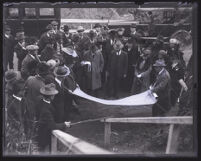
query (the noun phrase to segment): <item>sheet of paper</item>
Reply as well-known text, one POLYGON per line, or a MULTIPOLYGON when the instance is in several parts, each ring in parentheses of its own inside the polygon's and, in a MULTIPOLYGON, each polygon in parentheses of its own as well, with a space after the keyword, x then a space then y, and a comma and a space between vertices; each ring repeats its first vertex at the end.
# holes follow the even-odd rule
POLYGON ((103 104, 108 105, 112 105, 129 106, 136 106, 151 105, 155 104, 157 101, 155 97, 151 94, 148 91, 148 90, 142 93, 134 95, 120 99, 114 100, 107 100, 94 97, 89 95, 84 92, 79 88, 77 88, 71 93, 78 96, 89 100, 92 101, 103 104))

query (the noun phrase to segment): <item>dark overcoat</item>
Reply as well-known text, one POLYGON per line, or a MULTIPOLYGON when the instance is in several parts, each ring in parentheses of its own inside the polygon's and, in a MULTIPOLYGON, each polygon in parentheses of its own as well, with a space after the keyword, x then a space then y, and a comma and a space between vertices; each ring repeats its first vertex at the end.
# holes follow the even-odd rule
POLYGON ((162 116, 167 112, 169 111, 171 106, 170 103, 170 75, 168 71, 164 68, 161 72, 160 74, 160 71, 156 78, 155 83, 153 85, 153 89, 152 91, 156 93, 158 95, 158 99, 157 103, 153 105, 152 110, 152 115, 155 116, 162 116))
POLYGON ((63 123, 56 123, 55 120, 55 112, 56 112, 52 104, 50 102, 50 104, 42 100, 41 100, 38 105, 39 107, 40 105, 40 111, 38 127, 38 134, 37 138, 38 144, 41 150, 43 150, 47 147, 46 146, 51 144, 51 134, 52 130, 61 130, 65 129, 65 124, 63 123))

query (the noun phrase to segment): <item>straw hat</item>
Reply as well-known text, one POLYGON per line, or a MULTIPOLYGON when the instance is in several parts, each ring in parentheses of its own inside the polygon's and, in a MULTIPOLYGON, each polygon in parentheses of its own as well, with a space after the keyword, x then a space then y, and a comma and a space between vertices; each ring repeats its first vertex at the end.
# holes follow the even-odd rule
POLYGON ((56 87, 54 83, 49 83, 51 84, 48 84, 43 87, 41 87, 40 92, 41 94, 45 95, 49 95, 49 96, 58 94, 58 90, 57 92, 56 87))

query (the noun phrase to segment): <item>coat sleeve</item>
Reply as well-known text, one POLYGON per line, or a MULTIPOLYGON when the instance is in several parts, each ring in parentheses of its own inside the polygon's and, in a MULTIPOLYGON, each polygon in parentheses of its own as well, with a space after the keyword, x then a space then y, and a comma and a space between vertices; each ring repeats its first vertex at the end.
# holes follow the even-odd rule
POLYGON ((161 89, 166 88, 164 87, 168 84, 169 78, 169 77, 165 75, 164 74, 160 80, 160 84, 159 82, 156 86, 155 85, 152 91, 153 92, 154 92, 158 93, 161 89))
POLYGON ((102 53, 100 51, 100 70, 102 73, 104 66, 104 61, 102 53))
POLYGON ((48 129, 53 130, 61 130, 65 129, 65 124, 63 123, 56 123, 53 117, 53 116, 49 110, 48 109, 45 113, 44 111, 43 117, 42 115, 44 122, 45 120, 48 129))

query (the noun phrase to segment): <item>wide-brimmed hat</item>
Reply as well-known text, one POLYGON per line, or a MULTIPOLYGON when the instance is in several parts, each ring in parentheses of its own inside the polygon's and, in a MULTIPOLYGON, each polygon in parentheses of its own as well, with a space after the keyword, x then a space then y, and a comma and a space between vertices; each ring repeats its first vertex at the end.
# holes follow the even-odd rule
POLYGON ((102 26, 98 23, 96 23, 93 28, 101 28, 102 26))
POLYGON ((64 30, 65 31, 69 31, 69 29, 68 25, 64 25, 63 31, 64 30))
POLYGON ((13 70, 9 70, 5 72, 5 80, 6 82, 10 82, 17 79, 17 72, 13 70))
POLYGON ((156 60, 156 62, 152 65, 154 66, 158 67, 156 66, 161 67, 165 67, 166 65, 164 61, 165 60, 156 60))
POLYGON ((70 69, 68 67, 64 66, 59 66, 55 68, 54 71, 54 75, 57 77, 64 77, 70 74, 70 69))
POLYGON ((28 45, 26 48, 26 50, 30 51, 37 50, 40 48, 36 45, 28 45))
POLYGON ((113 46, 115 50, 118 50, 123 48, 124 46, 122 42, 118 40, 117 40, 115 44, 113 46))
POLYGON ((56 87, 54 83, 49 83, 51 84, 44 85, 44 86, 40 88, 40 93, 44 95, 49 95, 49 96, 58 94, 58 90, 56 90, 56 87))
POLYGON ((54 69, 52 68, 56 67, 57 63, 54 59, 51 59, 47 61, 47 65, 51 68, 49 69, 54 69))
POLYGON ((78 32, 83 32, 84 30, 83 26, 78 26, 77 31, 78 32))
POLYGON ((37 73, 40 75, 45 75, 49 74, 49 69, 50 69, 49 65, 45 62, 42 62, 38 64, 37 67, 37 73))
POLYGON ((62 47, 62 51, 67 54, 71 56, 76 57, 78 56, 76 52, 76 51, 71 48, 67 47, 63 48, 62 47))
POLYGON ((53 21, 52 20, 51 25, 56 26, 54 25, 58 25, 58 22, 57 21, 53 21))

